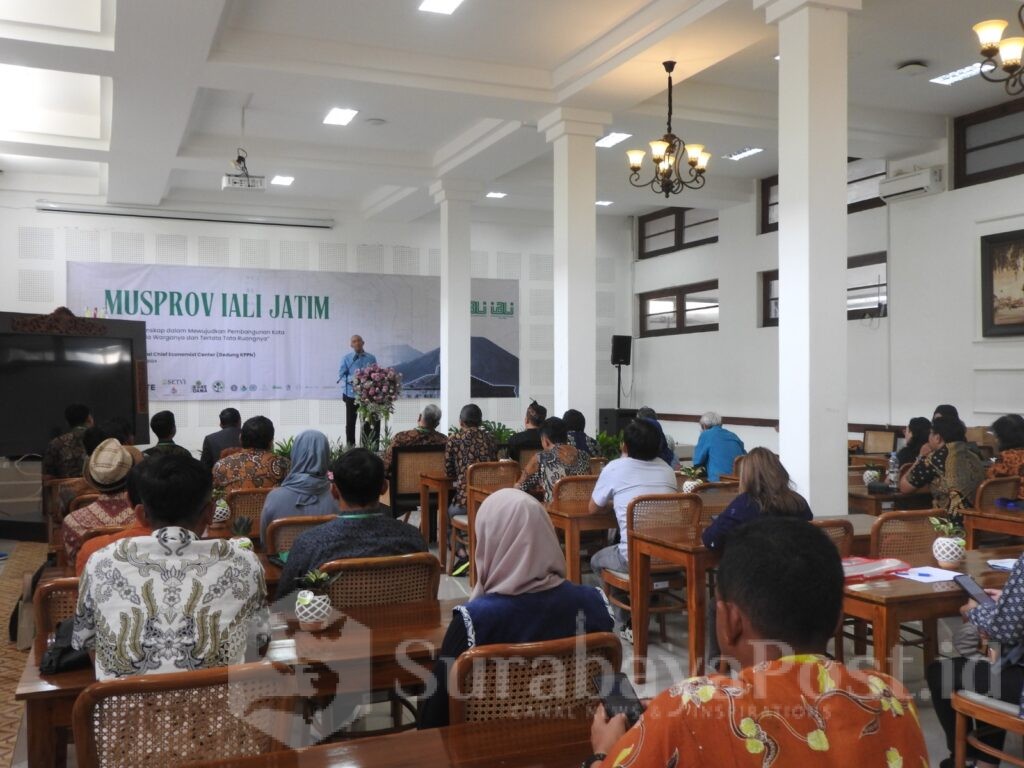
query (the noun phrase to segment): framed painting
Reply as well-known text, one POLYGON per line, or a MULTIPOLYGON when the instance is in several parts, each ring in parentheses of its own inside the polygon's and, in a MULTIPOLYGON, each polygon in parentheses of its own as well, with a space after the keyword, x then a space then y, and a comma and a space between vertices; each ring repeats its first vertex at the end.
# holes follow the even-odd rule
POLYGON ((981 283, 982 333, 983 337, 995 337, 1024 335, 1024 229, 981 237, 981 283))

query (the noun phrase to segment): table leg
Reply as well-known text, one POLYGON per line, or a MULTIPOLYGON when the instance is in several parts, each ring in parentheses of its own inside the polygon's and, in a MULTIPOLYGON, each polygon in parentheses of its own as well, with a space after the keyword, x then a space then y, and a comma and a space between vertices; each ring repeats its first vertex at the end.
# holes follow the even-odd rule
POLYGON ((966 514, 963 517, 963 521, 965 532, 966 549, 969 550, 974 549, 976 546, 975 542, 976 534, 974 523, 972 515, 966 514))
POLYGON ((902 659, 893 659, 893 653, 900 647, 899 638, 899 631, 900 623, 898 618, 889 615, 890 612, 883 609, 877 609, 872 622, 873 626, 874 652, 876 665, 880 672, 892 675, 902 673, 902 659))
POLYGON ((581 583, 580 548, 580 531, 577 522, 570 520, 564 532, 565 538, 566 578, 571 581, 577 584, 581 583))
POLYGON ((706 623, 705 621, 707 565, 698 556, 686 570, 687 592, 688 634, 689 676, 696 676, 704 666, 704 655, 706 623))
POLYGON ((46 701, 30 701, 25 701, 25 711, 28 748, 28 765, 32 768, 52 768, 57 765, 56 756, 55 725, 51 716, 53 712, 52 702, 46 701))
POLYGON ((646 681, 646 659, 648 644, 648 597, 646 587, 650 580, 650 555, 643 552, 630 541, 629 546, 630 588, 630 603, 633 634, 634 674, 637 685, 642 684, 646 681))
POLYGON ((430 496, 429 489, 425 484, 421 483, 420 488, 420 529, 425 542, 429 545, 430 541, 430 513, 429 500, 430 496))
POLYGON ((447 574, 450 573, 447 564, 447 559, 450 542, 451 533, 449 529, 447 504, 441 504, 444 491, 439 491, 438 514, 438 533, 439 555, 442 571, 447 574))
POLYGON ((475 558, 475 520, 476 506, 475 499, 470 495, 467 506, 468 538, 469 577, 469 587, 475 586, 476 581, 475 558))

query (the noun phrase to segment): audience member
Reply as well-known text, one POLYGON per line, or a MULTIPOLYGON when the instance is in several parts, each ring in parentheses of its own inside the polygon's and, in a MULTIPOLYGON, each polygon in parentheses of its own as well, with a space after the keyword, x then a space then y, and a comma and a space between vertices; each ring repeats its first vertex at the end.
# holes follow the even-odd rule
POLYGON ((521 450, 541 449, 540 428, 547 417, 547 409, 532 400, 527 409, 524 422, 525 429, 511 436, 508 441, 508 450, 509 456, 512 460, 519 461, 521 450))
POLYGON ((65 408, 65 418, 71 430, 50 441, 43 453, 41 465, 41 478, 44 483, 49 480, 82 476, 85 456, 82 440, 85 430, 94 424, 88 406, 81 404, 71 404, 65 408))
POLYGON ((391 470, 393 451, 396 448, 425 445, 442 446, 447 443, 447 436, 436 430, 441 420, 442 413, 438 406, 431 404, 425 407, 419 415, 416 428, 400 432, 394 435, 384 454, 385 473, 390 474, 391 470))
POLYGON ((516 487, 525 491, 543 491, 545 502, 551 502, 554 485, 565 476, 589 474, 589 455, 568 443, 567 429, 563 420, 557 417, 552 417, 545 420, 540 430, 542 450, 532 456, 524 468, 516 487))
POLYGON ((985 477, 982 461, 966 444, 964 427, 961 420, 945 417, 933 419, 928 444, 931 449, 928 453, 922 453, 900 480, 900 491, 909 493, 930 484, 934 507, 942 508, 951 519, 958 520, 962 509, 972 507, 976 490, 985 477))
POLYGON ((920 454, 922 447, 927 444, 931 426, 930 421, 924 417, 913 417, 904 429, 905 444, 897 453, 897 458, 900 466, 915 461, 920 454))
POLYGON ((99 498, 86 506, 69 513, 62 522, 62 537, 68 562, 74 563, 84 535, 90 530, 111 526, 127 526, 134 518, 134 511, 126 492, 127 476, 140 454, 131 451, 114 438, 107 438, 94 450, 85 467, 85 477, 93 488, 100 492, 99 498))
POLYGON ((144 451, 144 455, 151 456, 166 454, 192 455, 189 450, 176 444, 173 439, 176 434, 176 424, 173 412, 164 410, 157 413, 150 419, 150 427, 158 441, 154 446, 144 451))
POLYGON ((297 435, 292 445, 290 470, 279 487, 273 489, 267 496, 260 516, 260 538, 265 542, 267 529, 272 521, 282 518, 304 516, 318 516, 338 513, 338 505, 331 493, 331 483, 328 477, 331 451, 328 439, 321 431, 307 430, 297 435))
POLYGON ((242 428, 241 435, 242 450, 217 461, 214 465, 212 472, 214 490, 226 492, 233 490, 268 488, 279 485, 288 472, 291 460, 273 453, 274 426, 271 420, 263 416, 256 416, 246 420, 242 428))
POLYGON ((200 462, 211 471, 213 466, 220 458, 222 453, 225 449, 241 447, 241 416, 236 408, 226 408, 220 412, 219 417, 220 430, 204 437, 200 462))
MULTIPOLYGON (((57 488, 57 504, 58 520, 62 520, 67 513, 71 503, 77 496, 96 491, 84 476, 69 478, 64 478, 57 488)), ((110 436, 97 426, 91 426, 84 431, 82 438, 82 444, 85 454, 84 464, 92 454, 97 446, 110 436)))
POLYGON ((388 488, 381 459, 366 448, 354 448, 343 454, 332 466, 333 478, 341 497, 339 514, 336 520, 313 528, 301 534, 292 545, 278 586, 277 597, 281 598, 297 589, 297 580, 308 572, 336 559, 379 557, 424 552, 427 548, 419 529, 393 518, 381 508, 379 500, 388 488))
POLYGON ((126 479, 126 489, 129 503, 133 509, 134 519, 118 532, 89 538, 82 543, 75 560, 75 575, 80 577, 90 556, 107 545, 125 538, 150 535, 153 531, 146 518, 141 495, 142 474, 150 470, 155 462, 147 460, 136 463, 129 472, 126 479))
POLYGON ((127 447, 131 446, 133 451, 137 452, 141 457, 141 452, 134 448, 135 438, 134 426, 131 421, 123 417, 118 416, 114 416, 104 420, 100 426, 108 436, 117 439, 123 446, 127 447))
MULTIPOLYGON (((590 561, 591 569, 599 577, 602 570, 607 569, 629 573, 628 552, 627 509, 630 501, 640 495, 674 493, 678 490, 675 473, 658 455, 660 436, 656 427, 649 420, 638 418, 626 426, 623 435, 623 456, 608 463, 599 475, 588 508, 592 514, 613 506, 619 530, 620 542, 595 552, 590 561)), ((616 618, 621 622, 625 639, 631 643, 632 637, 631 627, 623 622, 623 612, 616 610, 616 618)))
POLYGON ((153 529, 152 535, 122 539, 99 550, 88 559, 81 579, 72 646, 94 649, 97 680, 140 674, 175 672, 243 663, 259 640, 269 639, 269 620, 263 571, 256 554, 221 539, 203 540, 198 537, 212 519, 211 477, 198 460, 182 455, 164 455, 148 459, 140 487, 146 523, 153 529))
POLYGON ((996 461, 986 469, 986 478, 1022 476, 1021 486, 1019 492, 1019 497, 1024 499, 1024 418, 1016 414, 1010 414, 999 418, 991 425, 991 432, 997 439, 999 454, 996 461))
POLYGON ((433 671, 433 685, 428 684, 429 695, 421 702, 419 728, 428 728, 449 725, 448 673, 455 659, 470 648, 499 643, 539 642, 586 633, 611 631, 613 624, 607 601, 599 589, 574 584, 565 579, 565 561, 555 532, 542 504, 518 489, 501 489, 490 495, 480 506, 475 520, 477 581, 469 601, 455 608, 433 671))
POLYGON ((710 549, 719 550, 723 548, 730 535, 740 527, 759 517, 794 517, 809 522, 813 517, 809 505, 802 495, 793 490, 788 472, 774 453, 764 447, 756 447, 751 450, 742 463, 740 471, 739 494, 702 534, 703 543, 710 549))
MULTIPOLYGON (((983 654, 979 644, 978 652, 969 657, 961 656, 936 660, 926 669, 926 677, 936 715, 944 731, 949 752, 953 754, 956 731, 956 718, 950 700, 953 691, 967 690, 993 697, 1009 704, 1021 705, 1024 686, 1024 613, 1024 555, 1015 564, 1002 590, 985 590, 995 599, 994 603, 982 606, 970 599, 960 610, 964 621, 975 627, 987 646, 989 641, 1001 644, 1000 659, 993 663, 983 654)), ((977 733, 981 743, 1002 750, 1006 731, 984 727, 977 733)), ((985 760, 985 754, 968 744, 967 760, 975 759, 977 768, 997 768, 999 760, 985 760)), ((941 768, 952 768, 954 762, 951 756, 941 761, 941 768)))
MULTIPOLYGON (((467 515, 466 471, 470 465, 480 462, 495 461, 497 457, 497 447, 494 437, 481 428, 482 416, 480 408, 474 404, 468 404, 461 409, 459 419, 460 430, 448 438, 445 451, 445 462, 446 474, 452 481, 453 489, 448 515, 450 517, 467 515)), ((460 547, 456 552, 456 562, 453 566, 453 575, 464 575, 468 570, 469 564, 465 549, 460 547)), ((451 536, 450 529, 445 535, 451 536)))
POLYGON ((637 411, 636 418, 649 422, 656 428, 659 434, 659 443, 658 456, 669 465, 672 469, 678 469, 679 465, 679 460, 675 453, 675 440, 665 433, 661 425, 653 408, 646 406, 642 406, 637 411))
POLYGON ((716 608, 719 640, 724 650, 743 667, 738 677, 712 676, 690 678, 672 686, 652 700, 637 724, 628 731, 624 714, 609 719, 600 705, 592 723, 593 767, 604 768, 627 765, 631 768, 663 768, 667 766, 815 766, 928 766, 927 752, 913 698, 898 681, 873 670, 853 672, 824 654, 841 616, 844 580, 839 554, 825 533, 802 521, 761 519, 741 528, 732 538, 719 564, 716 608))
POLYGON ((742 440, 733 432, 724 428, 720 414, 710 411, 703 414, 700 419, 701 433, 696 444, 692 462, 694 467, 704 467, 709 481, 717 482, 722 474, 731 473, 735 458, 746 454, 742 440))
POLYGON ((597 441, 585 433, 586 421, 583 413, 574 409, 568 409, 562 417, 568 432, 568 443, 592 457, 600 457, 601 455, 597 441))

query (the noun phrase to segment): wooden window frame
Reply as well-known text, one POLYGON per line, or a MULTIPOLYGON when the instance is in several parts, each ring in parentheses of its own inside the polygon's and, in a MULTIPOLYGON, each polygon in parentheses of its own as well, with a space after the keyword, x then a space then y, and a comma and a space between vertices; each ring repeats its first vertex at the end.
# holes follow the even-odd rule
MULTIPOLYGON (((777 174, 760 180, 759 214, 760 234, 778 231, 778 222, 769 223, 769 209, 770 189, 779 183, 779 178, 777 174)), ((879 196, 865 200, 849 203, 847 207, 847 215, 885 206, 885 202, 879 196)), ((882 174, 871 174, 856 179, 848 180, 847 185, 873 178, 886 175, 882 174)), ((848 158, 849 163, 861 158, 848 158)))
POLYGON ((779 269, 765 271, 761 273, 761 294, 762 298, 761 313, 761 327, 777 327, 779 323, 779 317, 770 317, 769 307, 771 299, 769 286, 771 281, 779 279, 779 269))
MULTIPOLYGON (((779 269, 773 269, 760 272, 761 286, 761 327, 777 327, 780 319, 769 317, 769 310, 770 294, 769 285, 771 281, 779 279, 779 269)), ((881 251, 849 257, 847 261, 847 269, 878 264, 887 264, 887 251, 881 251)), ((888 290, 886 290, 886 303, 882 307, 864 310, 847 310, 847 321, 883 317, 888 316, 888 290)), ((888 276, 885 284, 888 289, 888 276)))
POLYGON ((694 209, 688 208, 678 208, 668 207, 638 217, 638 244, 637 251, 639 259, 645 259, 676 252, 682 250, 718 242, 718 235, 691 242, 685 242, 685 230, 691 226, 703 225, 712 221, 718 221, 718 217, 702 221, 692 225, 686 223, 686 212, 694 209), (647 226, 649 222, 665 218, 670 214, 674 215, 672 232, 674 236, 672 245, 650 251, 645 250, 644 245, 647 238, 647 226))
MULTIPOLYGON (((685 300, 687 295, 700 292, 719 288, 719 281, 715 279, 686 285, 646 292, 639 295, 640 309, 640 338, 718 331, 719 323, 690 326, 685 326, 685 300), (660 298, 674 298, 676 302, 676 326, 672 328, 655 330, 649 330, 647 326, 647 315, 645 311, 646 301, 660 298)), ((719 301, 719 312, 722 306, 719 301)))
POLYGON ((1024 174, 1024 161, 970 174, 967 171, 967 157, 970 152, 988 148, 1024 138, 1024 134, 989 143, 968 149, 966 143, 967 130, 971 127, 1024 111, 1024 97, 1019 99, 955 118, 953 127, 954 141, 954 166, 953 189, 960 188, 1024 174))

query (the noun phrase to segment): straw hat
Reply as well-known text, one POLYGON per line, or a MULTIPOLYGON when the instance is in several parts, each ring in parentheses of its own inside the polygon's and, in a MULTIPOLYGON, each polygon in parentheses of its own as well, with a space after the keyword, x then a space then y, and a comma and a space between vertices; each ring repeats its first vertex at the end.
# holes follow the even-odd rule
POLYGON ((98 445, 89 458, 84 469, 85 479, 99 490, 108 493, 122 490, 126 485, 128 473, 136 462, 135 455, 115 438, 108 438, 98 445))

